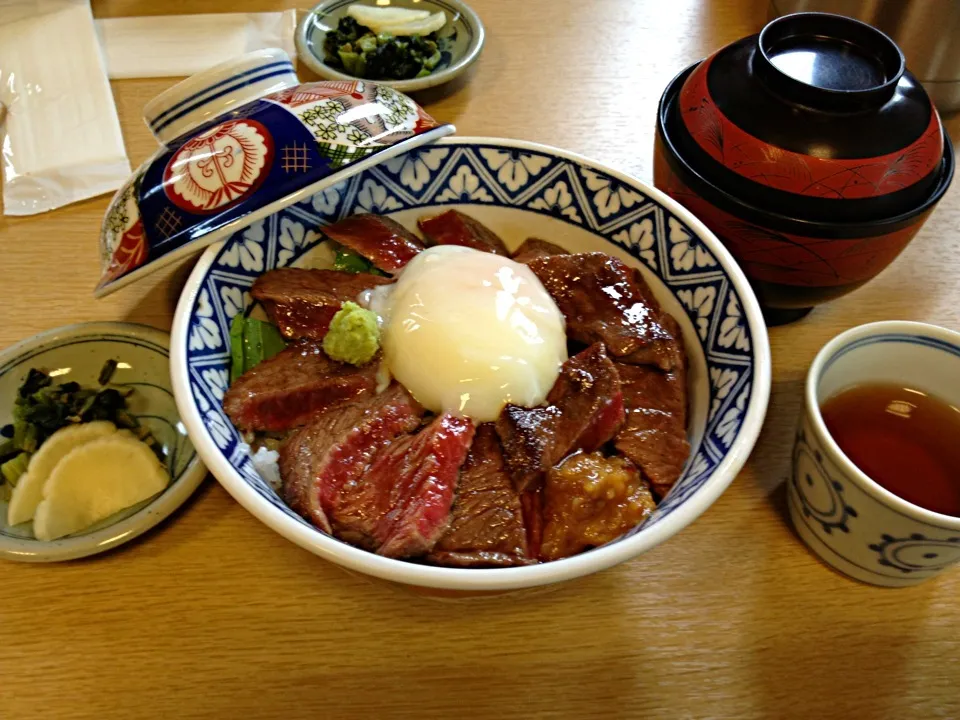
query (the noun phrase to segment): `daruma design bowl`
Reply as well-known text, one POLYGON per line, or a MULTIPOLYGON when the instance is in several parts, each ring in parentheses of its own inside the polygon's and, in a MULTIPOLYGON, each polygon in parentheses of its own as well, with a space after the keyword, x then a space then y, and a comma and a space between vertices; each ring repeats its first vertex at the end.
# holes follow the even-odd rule
POLYGON ((758 303, 740 269, 713 235, 685 209, 653 188, 581 157, 536 144, 499 139, 455 138, 407 153, 273 215, 205 252, 188 282, 176 312, 171 366, 178 404, 199 453, 223 486, 256 517, 296 544, 347 569, 402 584, 463 593, 501 592, 551 584, 593 573, 639 555, 677 533, 710 506, 734 478, 755 444, 766 408, 770 386, 770 352, 758 303), (514 248, 530 235, 550 240, 572 251, 603 251, 641 269, 662 304, 680 321, 690 361, 691 456, 683 476, 656 511, 643 525, 619 540, 575 557, 531 567, 468 570, 434 567, 380 557, 322 534, 290 510, 254 469, 221 405, 229 374, 228 325, 250 302, 247 292, 256 277, 274 267, 309 264, 324 252, 322 226, 356 212, 384 213, 413 229, 417 217, 456 207, 488 225, 514 248))

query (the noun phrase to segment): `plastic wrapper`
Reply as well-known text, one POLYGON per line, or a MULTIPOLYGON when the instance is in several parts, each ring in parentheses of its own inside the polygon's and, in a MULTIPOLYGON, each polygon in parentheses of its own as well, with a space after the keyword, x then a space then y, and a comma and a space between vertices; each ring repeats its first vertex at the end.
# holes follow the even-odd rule
POLYGON ((6 110, 3 126, 3 189, 4 211, 7 215, 31 215, 119 189, 131 171, 88 0, 0 0, 0 99, 6 110))

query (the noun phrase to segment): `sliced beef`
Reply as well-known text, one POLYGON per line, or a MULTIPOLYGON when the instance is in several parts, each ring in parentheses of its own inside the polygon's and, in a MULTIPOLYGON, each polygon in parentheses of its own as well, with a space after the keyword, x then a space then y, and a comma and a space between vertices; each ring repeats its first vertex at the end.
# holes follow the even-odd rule
POLYGON ((251 289, 252 297, 261 302, 271 320, 286 338, 322 339, 328 330, 330 322, 345 301, 354 301, 363 290, 393 281, 389 279, 367 273, 350 273, 331 270, 280 268, 261 275, 254 283, 251 289))
POLYGON ((500 237, 477 220, 456 210, 449 210, 438 215, 420 219, 417 224, 425 237, 428 245, 458 245, 509 257, 509 252, 500 237))
POLYGON ((323 232, 330 238, 364 257, 379 269, 392 274, 400 270, 416 255, 423 250, 423 245, 415 235, 397 222, 387 217, 370 214, 360 214, 347 217, 340 221, 323 228, 323 232))
POLYGON ((603 342, 611 354, 624 362, 656 365, 668 371, 683 363, 683 354, 679 339, 671 331, 672 326, 639 272, 605 253, 576 254, 543 256, 532 259, 528 264, 554 299, 566 319, 568 338, 586 344, 603 342))
POLYGON ((593 451, 614 437, 625 419, 623 397, 616 368, 608 357, 602 344, 597 343, 566 361, 554 386, 548 395, 546 407, 526 408, 510 404, 506 406, 495 424, 503 445, 505 458, 517 489, 523 492, 538 485, 546 471, 575 450, 593 451))
POLYGON ((526 530, 520 499, 506 470, 499 439, 493 423, 486 423, 479 426, 461 471, 449 529, 439 540, 427 560, 440 565, 463 567, 505 567, 530 563, 526 530))
POLYGON ((537 486, 546 471, 563 457, 562 451, 554 440, 554 431, 560 420, 560 410, 554 406, 530 408, 507 404, 496 421, 496 428, 502 443, 507 465, 516 487, 522 492, 537 486))
POLYGON ((342 493, 349 494, 369 465, 374 454, 395 439, 415 430, 419 425, 423 410, 400 385, 394 384, 381 394, 368 396, 333 411, 317 414, 312 421, 289 436, 281 446, 279 463, 285 500, 291 508, 317 527, 329 533, 332 529, 330 519, 332 512, 340 505, 342 493))
POLYGON ((597 449, 613 437, 626 419, 620 378, 615 365, 609 358, 603 345, 598 342, 566 361, 562 367, 557 380, 547 396, 547 403, 559 408, 565 420, 557 430, 559 442, 568 448, 568 452, 576 449, 590 452, 597 449))
POLYGON ((339 407, 366 395, 372 395, 376 387, 377 360, 359 368, 332 360, 322 351, 321 344, 316 341, 303 341, 289 347, 245 373, 235 381, 225 394, 223 407, 235 426, 244 431, 283 431, 306 423, 316 414, 339 407))
POLYGON ((656 507, 649 488, 637 469, 628 459, 621 457, 604 457, 601 452, 587 454, 581 453, 572 456, 548 473, 543 492, 543 535, 540 556, 542 560, 555 560, 576 554, 588 548, 599 546, 616 539, 642 522, 656 507))
POLYGON ((530 557, 539 558, 542 544, 543 526, 543 513, 542 486, 535 489, 529 490, 521 494, 520 498, 524 521, 527 531, 527 542, 530 557))
POLYGON ((569 254, 567 250, 551 242, 535 238, 527 238, 512 256, 515 261, 523 263, 527 263, 535 258, 547 256, 569 254))
POLYGON ((662 498, 679 478, 690 452, 686 429, 687 415, 687 394, 685 373, 682 367, 668 374, 651 367, 618 364, 627 412, 627 422, 616 436, 615 443, 617 450, 633 461, 651 482, 656 493, 662 498))
POLYGON ((357 542, 385 556, 400 558, 422 555, 430 551, 448 527, 460 468, 464 461, 474 434, 474 424, 468 419, 445 414, 438 417, 416 435, 405 437, 378 452, 370 466, 356 482, 342 492, 339 500, 329 513, 335 533, 351 542, 357 542))
MULTIPOLYGON (((378 525, 377 536, 381 543, 378 554, 390 557, 408 557, 420 555, 430 551, 449 526, 459 471, 465 460, 475 432, 475 427, 470 419, 445 414, 438 417, 418 435, 400 463, 396 459, 388 460, 381 466, 386 472, 395 471, 393 501, 378 525)), ((371 468, 371 473, 375 473, 377 468, 371 468)))
POLYGON ((649 304, 656 309, 659 324, 670 336, 674 340, 641 347, 629 355, 616 359, 622 362, 637 365, 653 366, 668 372, 685 369, 688 363, 688 359, 683 348, 682 329, 674 317, 662 310, 649 288, 637 272, 637 276, 643 284, 639 286, 644 290, 644 297, 649 304))

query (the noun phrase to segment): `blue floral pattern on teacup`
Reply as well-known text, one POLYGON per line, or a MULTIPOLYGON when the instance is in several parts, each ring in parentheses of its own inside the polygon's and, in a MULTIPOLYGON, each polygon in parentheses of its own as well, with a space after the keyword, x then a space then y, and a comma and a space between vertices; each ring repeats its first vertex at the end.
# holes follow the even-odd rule
POLYGON ((844 499, 844 485, 829 474, 823 465, 823 459, 819 450, 808 445, 805 431, 801 430, 798 434, 794 454, 794 472, 791 480, 801 503, 803 514, 819 523, 825 533, 829 534, 834 530, 839 530, 845 533, 849 532, 848 522, 859 515, 844 499))
POLYGON ((928 538, 925 534, 916 533, 904 538, 896 538, 887 534, 882 535, 881 542, 868 546, 878 554, 878 564, 896 569, 905 574, 916 572, 942 570, 948 566, 960 561, 960 537, 953 536, 943 539, 928 538))

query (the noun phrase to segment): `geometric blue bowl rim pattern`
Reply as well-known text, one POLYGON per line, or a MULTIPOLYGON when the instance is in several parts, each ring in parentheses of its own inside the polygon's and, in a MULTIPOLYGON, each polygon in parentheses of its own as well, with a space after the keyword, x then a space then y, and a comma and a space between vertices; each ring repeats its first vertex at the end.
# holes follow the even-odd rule
POLYGON ((608 567, 654 546, 687 525, 717 498, 743 465, 759 434, 770 392, 770 354, 767 334, 753 293, 735 261, 703 225, 674 201, 639 181, 571 153, 528 142, 487 138, 452 137, 420 148, 372 168, 237 233, 203 255, 179 304, 174 325, 172 371, 180 410, 202 457, 227 490, 269 525, 305 548, 343 565, 381 577, 435 587, 486 589, 518 588, 566 579, 608 567), (228 375, 228 326, 231 317, 250 304, 248 286, 265 270, 289 264, 322 239, 313 229, 356 212, 392 213, 413 208, 465 203, 513 208, 547 215, 584 229, 628 252, 656 274, 677 298, 697 332, 708 367, 710 402, 705 431, 680 480, 648 520, 623 538, 573 558, 526 568, 467 570, 428 567, 378 557, 324 536, 288 508, 254 469, 221 405, 228 375), (396 566, 416 568, 411 574, 396 566))

